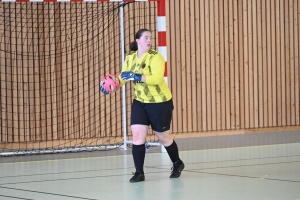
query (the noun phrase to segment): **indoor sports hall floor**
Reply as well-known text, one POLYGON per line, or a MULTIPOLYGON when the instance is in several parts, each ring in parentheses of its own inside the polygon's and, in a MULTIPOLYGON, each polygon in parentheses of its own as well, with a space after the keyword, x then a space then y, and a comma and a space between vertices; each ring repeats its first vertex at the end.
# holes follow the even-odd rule
POLYGON ((161 153, 160 147, 152 147, 146 155, 145 165, 146 181, 138 183, 128 183, 134 168, 130 150, 125 151, 118 149, 110 151, 104 151, 26 156, 0 157, 0 200, 26 199, 43 200, 129 200, 222 200, 300 200, 300 130, 290 131, 207 137, 176 140, 180 149, 180 155, 186 166, 179 179, 169 179, 171 165, 167 153, 161 153))

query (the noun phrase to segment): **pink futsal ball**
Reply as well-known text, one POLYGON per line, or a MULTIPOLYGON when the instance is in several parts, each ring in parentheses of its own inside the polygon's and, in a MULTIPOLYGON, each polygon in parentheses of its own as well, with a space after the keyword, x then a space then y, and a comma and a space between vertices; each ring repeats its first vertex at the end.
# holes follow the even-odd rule
POLYGON ((120 89, 120 84, 119 80, 117 76, 113 74, 109 74, 105 76, 102 81, 103 81, 103 87, 109 92, 113 92, 117 90, 119 87, 120 89))

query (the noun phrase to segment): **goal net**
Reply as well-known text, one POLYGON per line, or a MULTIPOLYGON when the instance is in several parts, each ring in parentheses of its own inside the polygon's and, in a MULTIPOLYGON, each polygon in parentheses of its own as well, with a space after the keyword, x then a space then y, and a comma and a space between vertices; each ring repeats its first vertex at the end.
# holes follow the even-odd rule
MULTIPOLYGON (((153 41, 152 48, 157 48, 158 43, 157 8, 157 2, 153 1, 146 2, 94 2, 72 3, 67 2, 53 3, 18 3, 0 2, 0 79, 1 93, 0 102, 1 106, 0 117, 0 156, 27 154, 52 153, 60 152, 104 150, 117 148, 124 143, 123 130, 129 130, 125 133, 129 140, 131 136, 129 123, 123 123, 123 116, 129 122, 130 107, 133 95, 132 84, 126 84, 126 114, 122 110, 122 89, 110 95, 103 95, 99 90, 99 82, 108 73, 119 74, 124 57, 129 51, 129 45, 134 39, 135 32, 142 27, 152 30, 153 41)), ((149 136, 154 137, 151 131, 149 136)))

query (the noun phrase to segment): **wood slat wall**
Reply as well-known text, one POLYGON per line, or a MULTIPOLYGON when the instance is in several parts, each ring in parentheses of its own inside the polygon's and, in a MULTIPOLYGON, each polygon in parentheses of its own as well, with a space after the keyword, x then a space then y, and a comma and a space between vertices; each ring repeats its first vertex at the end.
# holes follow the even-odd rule
MULTIPOLYGON (((0 145, 1 149, 10 148, 51 148, 55 147, 59 148, 70 145, 75 146, 115 143, 122 140, 123 135, 122 110, 122 99, 120 90, 110 95, 103 95, 99 90, 99 83, 106 74, 116 74, 121 71, 120 24, 119 14, 120 2, 110 3, 106 2, 102 3, 95 2, 81 3, 7 3, 0 3, 0 38, 1 42, 0 57, 1 110, 0 115, 1 120, 0 145), (50 141, 44 144, 40 141, 50 141)), ((128 3, 124 8, 125 47, 124 51, 129 52, 129 43, 134 40, 134 34, 136 30, 147 27, 157 33, 157 11, 155 2, 128 3)), ((128 121, 130 116, 130 106, 132 98, 132 85, 127 84, 128 97, 127 102, 128 111, 127 116, 128 121)), ((153 34, 154 41, 152 45, 157 46, 157 34, 153 34)))
POLYGON ((187 133, 226 130, 252 129, 274 127, 294 126, 298 130, 300 125, 299 96, 299 74, 300 0, 282 0, 194 0, 184 1, 168 0, 167 4, 168 40, 168 57, 170 84, 172 89, 175 106, 172 129, 173 133, 187 133))
MULTIPOLYGON (((300 19, 300 0, 189 0, 185 1, 167 0, 168 68, 169 84, 173 93, 173 100, 175 106, 171 130, 173 133, 185 135, 192 133, 200 136, 212 131, 227 131, 257 129, 272 127, 283 128, 289 126, 299 129, 300 125, 299 73, 300 19)), ((93 138, 122 137, 121 90, 110 96, 101 96, 98 90, 98 84, 103 76, 108 73, 117 73, 121 70, 119 40, 120 27, 112 21, 104 27, 96 10, 101 9, 100 4, 74 4, 58 3, 19 4, 1 3, 0 39, 1 57, 0 61, 1 107, 1 126, 0 143, 11 143, 43 141, 61 141, 57 145, 74 144, 74 142, 87 143, 79 139, 93 138), (22 28, 29 31, 27 36, 22 30, 18 37, 15 18, 20 18, 20 23, 31 22, 22 28), (21 11, 12 16, 8 14, 7 10, 15 11, 15 7, 21 11), (66 12, 72 8, 82 10, 79 12, 66 12), (104 51, 98 50, 90 51, 100 46, 104 46, 104 51), (20 47, 25 54, 15 54, 20 47), (39 36, 32 30, 43 30, 39 36), (44 15, 35 21, 34 15, 44 15), (87 35, 92 36, 93 40, 87 40, 87 35), (109 37, 104 39, 104 35, 109 33, 109 37), (38 41, 29 38, 40 38, 38 41), (56 56, 50 56, 54 51, 56 56), (30 55, 37 56, 32 59, 30 55), (12 39, 7 39, 10 34, 12 39)), ((156 32, 156 9, 151 5, 131 4, 127 11, 125 25, 130 28, 125 30, 125 38, 126 50, 136 30, 146 27, 156 32), (140 18, 144 13, 150 16, 140 18), (140 9, 133 12, 133 8, 140 9)), ((132 93, 132 86, 128 86, 127 91, 130 95, 127 99, 127 125, 129 131, 130 104, 132 93)), ((157 42, 155 34, 154 47, 157 42)))
MULTIPOLYGON (((118 4, 85 3, 81 4, 61 3, 0 3, 0 27, 1 49, 0 53, 1 93, 1 131, 0 143, 15 143, 45 141, 49 141, 48 147, 55 146, 50 142, 61 140, 62 144, 56 142, 57 147, 64 146, 67 140, 74 140, 90 138, 94 138, 94 144, 108 136, 113 137, 121 135, 122 124, 116 119, 121 119, 121 98, 117 95, 103 97, 99 91, 99 83, 105 74, 119 72, 120 62, 120 50, 119 46, 120 36, 119 18, 119 12, 112 12, 114 6, 118 8, 118 4), (102 21, 103 15, 110 16, 109 20, 102 21)), ((84 145, 86 141, 82 141, 77 145, 84 145)))

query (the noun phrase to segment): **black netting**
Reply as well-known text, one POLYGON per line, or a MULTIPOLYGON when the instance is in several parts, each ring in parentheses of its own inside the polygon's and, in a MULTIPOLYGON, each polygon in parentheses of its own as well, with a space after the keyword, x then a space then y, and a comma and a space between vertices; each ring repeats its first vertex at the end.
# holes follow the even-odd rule
MULTIPOLYGON (((122 105, 121 89, 107 97, 99 91, 99 83, 106 73, 118 74, 121 70, 122 56, 122 51, 129 52, 129 44, 134 38, 134 33, 141 28, 147 28, 153 30, 154 42, 154 48, 157 42, 156 2, 139 2, 127 4, 101 2, 103 3, 0 3, 0 82, 1 94, 0 103, 1 107, 0 118, 0 151, 4 156, 6 152, 14 152, 15 154, 60 152, 90 150, 104 150, 116 148, 123 142, 122 105), (121 50, 120 8, 124 8, 124 35, 125 49, 121 50)), ((127 121, 129 126, 129 117, 132 94, 132 86, 127 83, 127 121)), ((128 136, 130 140, 130 129, 128 125, 128 136)))

